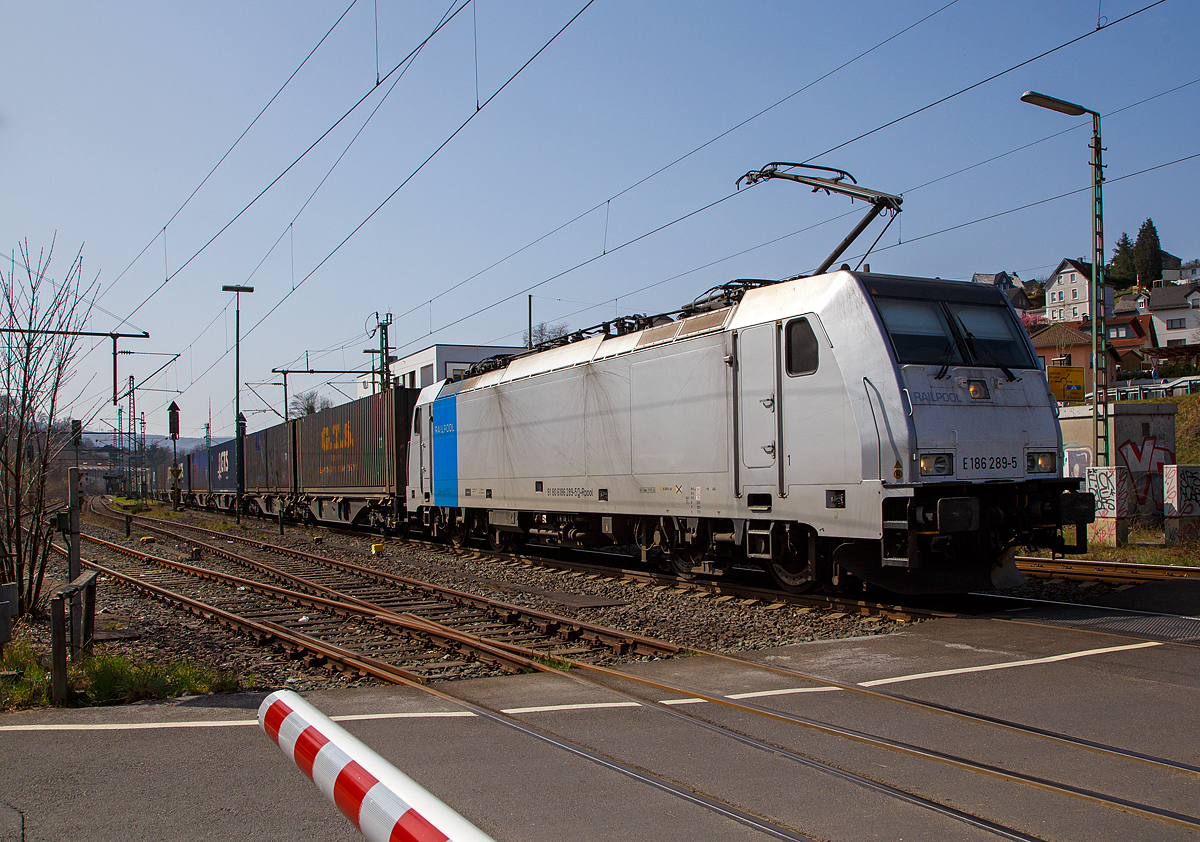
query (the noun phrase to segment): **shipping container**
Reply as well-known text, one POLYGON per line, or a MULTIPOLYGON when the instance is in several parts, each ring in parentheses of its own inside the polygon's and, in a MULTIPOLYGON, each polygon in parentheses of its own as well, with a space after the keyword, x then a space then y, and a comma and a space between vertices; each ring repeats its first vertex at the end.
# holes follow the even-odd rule
POLYGON ((264 430, 246 435, 244 439, 244 452, 245 490, 248 494, 289 493, 295 491, 292 452, 292 425, 284 423, 264 430))
POLYGON ((200 494, 209 492, 208 471, 208 458, 206 450, 200 450, 185 455, 186 480, 185 489, 191 494, 200 494))
POLYGON ((237 489, 236 461, 235 452, 235 441, 232 439, 219 444, 215 444, 208 449, 208 467, 209 491, 214 492, 236 493, 237 489))
POLYGON ((297 475, 300 489, 308 493, 319 492, 380 495, 399 493, 405 482, 408 433, 418 390, 398 388, 379 393, 298 419, 295 423, 297 475))
POLYGON ((171 480, 169 472, 170 467, 169 463, 164 462, 156 466, 153 471, 151 483, 151 492, 153 497, 157 499, 168 499, 171 486, 171 480))
POLYGON ((420 390, 396 388, 297 419, 293 424, 297 486, 311 515, 318 520, 347 523, 395 524, 403 505, 402 496, 407 470, 407 445, 414 405, 420 390))

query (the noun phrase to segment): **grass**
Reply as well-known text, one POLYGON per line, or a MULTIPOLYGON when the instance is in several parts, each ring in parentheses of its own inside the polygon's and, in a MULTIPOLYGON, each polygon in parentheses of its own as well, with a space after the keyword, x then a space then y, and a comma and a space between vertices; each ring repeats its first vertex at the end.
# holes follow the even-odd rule
MULTIPOLYGON (((1090 542, 1086 555, 1066 557, 1090 560, 1161 565, 1190 566, 1200 566, 1200 540, 1189 539, 1170 547, 1163 545, 1163 527, 1145 526, 1135 522, 1131 525, 1128 545, 1120 548, 1106 547, 1090 542)), ((1031 557, 1050 558, 1050 550, 1021 548, 1018 554, 1031 557)), ((1074 527, 1064 527, 1064 537, 1067 543, 1074 543, 1074 527)))
MULTIPOLYGON (((161 663, 150 661, 135 661, 119 654, 102 651, 80 664, 68 663, 68 684, 71 706, 107 705, 202 694, 229 692, 242 688, 237 676, 230 672, 213 672, 186 659, 161 663)), ((25 637, 15 636, 0 659, 0 710, 12 710, 52 704, 51 671, 43 665, 33 645, 25 637)))

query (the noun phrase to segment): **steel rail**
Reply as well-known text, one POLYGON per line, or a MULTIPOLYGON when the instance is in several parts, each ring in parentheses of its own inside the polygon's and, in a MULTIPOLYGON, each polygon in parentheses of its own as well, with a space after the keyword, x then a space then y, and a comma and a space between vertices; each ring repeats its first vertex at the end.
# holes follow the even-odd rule
MULTIPOLYGON (((270 637, 277 637, 299 648, 307 650, 387 682, 412 687, 492 722, 560 749, 763 833, 774 838, 796 842, 807 842, 812 838, 645 771, 633 767, 550 733, 535 728, 512 717, 478 703, 468 701, 428 686, 424 678, 370 658, 355 655, 341 647, 294 633, 275 624, 252 621, 129 576, 92 561, 83 559, 83 564, 156 597, 180 604, 192 611, 218 619, 222 622, 270 637)), ((541 662, 532 660, 527 665, 535 669, 552 669, 541 662)), ((65 555, 65 549, 52 544, 54 551, 65 555)), ((423 625, 430 622, 414 618, 423 625)))
MULTIPOLYGON (((1039 838, 957 809, 909 791, 782 747, 776 744, 740 733, 671 707, 662 702, 619 690, 607 684, 564 671, 557 665, 549 664, 536 653, 514 644, 498 644, 516 652, 523 650, 530 656, 529 667, 538 671, 566 677, 578 683, 613 694, 642 706, 654 708, 690 724, 756 749, 761 750, 873 791, 1019 842, 1040 842, 1039 838)), ((561 659, 562 663, 573 669, 590 669, 592 665, 570 659, 561 659)), ((600 667, 601 672, 636 681, 634 676, 600 667)), ((688 691, 660 683, 659 688, 688 695, 688 691)), ((420 622, 436 627, 440 625, 434 621, 415 618, 420 622)))
POLYGON ((1132 760, 1194 776, 1200 776, 1200 766, 1188 764, 1056 732, 1017 722, 901 695, 882 692, 854 684, 850 684, 788 668, 714 651, 694 649, 697 654, 792 677, 870 698, 891 702, 937 714, 1027 735, 1123 759, 1132 760))
MULTIPOLYGON (((421 619, 414 615, 394 612, 380 606, 342 594, 343 599, 329 599, 283 588, 230 574, 194 566, 144 553, 85 534, 85 539, 113 551, 137 558, 152 564, 200 578, 244 587, 285 601, 303 604, 315 608, 374 621, 411 635, 415 633, 430 634, 430 627, 414 622, 421 619)), ((468 636, 448 627, 433 635, 441 642, 429 641, 439 648, 453 651, 466 644, 478 653, 495 659, 518 669, 526 668, 529 664, 493 647, 482 649, 468 636)))
MULTIPOLYGON (((703 591, 711 593, 843 612, 865 616, 880 616, 901 621, 955 617, 959 615, 952 612, 875 602, 832 595, 811 593, 800 594, 708 579, 685 579, 669 574, 640 569, 613 567, 555 559, 524 553, 507 552, 455 546, 422 539, 392 535, 384 539, 386 543, 430 549, 454 555, 508 560, 550 569, 578 571, 628 580, 703 591)), ((174 527, 194 530, 252 544, 261 542, 189 524, 177 523, 174 527)), ((319 524, 308 527, 361 539, 379 536, 333 526, 319 524)), ((133 518, 144 525, 162 520, 134 515, 133 518)), ((107 516, 120 518, 124 516, 114 513, 107 516)), ((278 549, 265 544, 270 551, 278 549)), ((291 549, 286 552, 304 553, 291 549)))
MULTIPOLYGON (((277 546, 242 536, 231 535, 187 524, 170 524, 174 527, 184 528, 240 542, 265 552, 289 556, 373 579, 378 582, 401 585, 514 617, 524 617, 547 628, 555 627, 576 635, 589 634, 616 653, 655 654, 678 654, 686 648, 663 640, 613 629, 591 623, 505 602, 343 561, 290 548, 277 546)), ((152 519, 134 516, 148 530, 176 538, 182 537, 152 519)), ((203 545, 212 552, 227 555, 230 551, 211 545, 203 545)))
MULTIPOLYGON (((370 657, 351 652, 343 647, 292 631, 269 621, 256 621, 125 574, 92 560, 81 559, 82 564, 155 597, 181 606, 190 612, 218 620, 222 624, 239 628, 265 639, 277 639, 298 649, 305 650, 386 682, 414 686, 425 685, 427 678, 370 657)), ((50 547, 58 554, 65 556, 67 551, 53 542, 50 547)))
MULTIPOLYGON (((1200 767, 1102 743, 1059 733, 1012 721, 895 694, 891 694, 837 681, 784 667, 770 665, 723 653, 686 646, 688 653, 703 655, 792 677, 868 697, 897 703, 934 713, 990 726, 1123 759, 1131 760, 1190 775, 1200 775, 1200 767)), ((243 539, 256 545, 260 542, 243 539)), ((640 574, 651 577, 655 574, 640 574)), ((220 553, 220 548, 212 548, 220 553)))
MULTIPOLYGON (((1200 831, 1200 818, 1158 808, 1138 802, 972 760, 954 755, 763 707, 694 691, 676 685, 645 678, 608 667, 565 659, 572 669, 590 672, 647 686, 652 688, 815 730, 828 735, 842 737, 874 747, 933 761, 954 767, 1076 798, 1170 824, 1200 831)), ((1007 728, 1081 748, 1154 765, 1192 775, 1200 773, 1200 768, 1085 741, 949 708, 812 677, 812 681, 853 691, 863 691, 866 695, 1007 728)), ((698 722, 706 721, 656 700, 621 691, 603 683, 590 681, 567 672, 568 677, 592 687, 598 687, 626 698, 698 722)), ((763 741, 753 741, 800 762, 822 763, 763 741)), ((758 666, 754 663, 730 657, 731 660, 758 666)), ((742 735, 730 732, 726 735, 741 739, 742 735)), ((539 670, 550 671, 546 666, 536 665, 539 670)), ((696 654, 714 654, 694 649, 696 654)))
POLYGON ((1050 577, 1128 583, 1177 580, 1200 579, 1200 567, 1177 565, 1155 565, 1130 562, 1119 562, 1083 560, 1047 559, 1019 556, 1016 560, 1017 567, 1024 573, 1040 577, 1050 577))
MULTIPOLYGON (((1200 830, 1199 819, 1132 801, 974 761, 952 755, 761 707, 732 701, 645 679, 619 671, 569 659, 560 659, 574 668, 592 671, 607 677, 644 684, 664 691, 679 693, 716 704, 817 730, 830 735, 839 736, 881 748, 943 763, 965 770, 986 774, 1006 780, 1076 797, 1094 803, 1127 811, 1149 818, 1200 830)), ((728 736, 734 736, 726 729, 666 706, 660 702, 623 693, 605 685, 586 682, 606 689, 703 725, 728 736)), ((823 768, 829 765, 765 742, 737 735, 737 739, 808 765, 816 764, 823 768)), ((897 790, 893 794, 906 800, 917 799, 942 813, 947 807, 866 777, 858 783, 869 782, 869 786, 897 790)), ((1033 838, 963 813, 962 819, 1013 838, 1033 838)), ((528 666, 545 671, 557 670, 552 666, 536 661, 540 654, 526 649, 523 654, 530 656, 528 666)), ((438 623, 411 615, 406 616, 423 628, 451 631, 438 623)), ((924 703, 869 691, 868 695, 925 707, 924 703)), ((497 643, 497 647, 519 651, 525 649, 509 643, 497 643)), ((980 717, 954 710, 955 715, 980 721, 980 717)), ((1071 738, 1061 738, 1062 742, 1072 743, 1071 738)), ((841 774, 854 775, 844 770, 836 770, 841 774)), ((1026 730, 1014 725, 1011 730, 1026 730)), ((819 683, 836 684, 816 679, 819 683)), ((243 538, 246 543, 259 544, 243 538)))
MULTIPOLYGON (((1058 794, 1072 797, 1091 803, 1192 830, 1200 830, 1200 818, 1072 785, 1007 769, 996 765, 974 761, 955 755, 834 725, 752 704, 730 700, 596 665, 581 663, 575 667, 620 680, 628 681, 668 692, 677 693, 725 707, 762 716, 874 747, 1058 794)), ((645 703, 657 706, 663 704, 646 698, 645 703)), ((691 716, 681 711, 671 711, 679 715, 691 716)))

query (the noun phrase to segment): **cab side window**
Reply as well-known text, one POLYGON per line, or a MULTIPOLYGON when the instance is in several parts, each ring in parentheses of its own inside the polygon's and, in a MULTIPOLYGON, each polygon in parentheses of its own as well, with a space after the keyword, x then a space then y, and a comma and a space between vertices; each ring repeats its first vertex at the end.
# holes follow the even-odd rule
POLYGON ((792 376, 811 374, 817 370, 819 359, 818 342, 814 332, 807 319, 802 318, 788 322, 785 328, 785 361, 787 373, 792 376))
POLYGON ((420 435, 421 431, 421 407, 417 407, 414 414, 414 418, 413 433, 416 435, 420 435))

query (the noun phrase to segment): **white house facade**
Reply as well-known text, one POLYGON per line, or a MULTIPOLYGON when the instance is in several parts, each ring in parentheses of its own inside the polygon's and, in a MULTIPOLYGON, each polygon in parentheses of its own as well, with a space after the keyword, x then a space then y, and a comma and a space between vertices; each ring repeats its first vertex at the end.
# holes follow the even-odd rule
MULTIPOLYGON (((1064 259, 1045 284, 1046 297, 1045 301, 1046 317, 1050 322, 1076 322, 1090 318, 1091 286, 1092 264, 1081 261, 1064 259)), ((1105 316, 1109 316, 1113 313, 1114 293, 1112 286, 1104 285, 1105 316)))

